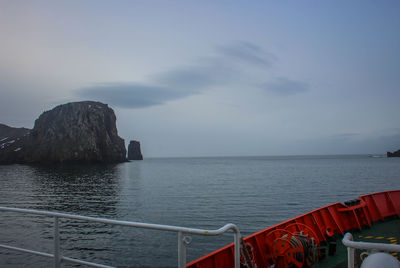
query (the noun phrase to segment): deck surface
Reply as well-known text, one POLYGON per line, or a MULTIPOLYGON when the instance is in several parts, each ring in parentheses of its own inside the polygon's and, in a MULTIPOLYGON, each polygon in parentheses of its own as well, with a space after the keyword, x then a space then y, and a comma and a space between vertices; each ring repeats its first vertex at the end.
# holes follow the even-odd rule
MULTIPOLYGON (((373 223, 371 227, 360 231, 353 231, 351 232, 355 241, 368 242, 379 243, 400 244, 400 219, 393 219, 391 220, 381 221, 373 223)), ((338 237, 336 240, 336 254, 333 256, 327 256, 322 260, 312 266, 317 268, 322 267, 327 268, 331 267, 338 268, 347 267, 347 248, 341 243, 342 237, 338 237)), ((356 259, 358 264, 362 264, 359 255, 366 250, 356 250, 356 259)), ((395 257, 400 260, 400 257, 398 253, 390 253, 395 257)))

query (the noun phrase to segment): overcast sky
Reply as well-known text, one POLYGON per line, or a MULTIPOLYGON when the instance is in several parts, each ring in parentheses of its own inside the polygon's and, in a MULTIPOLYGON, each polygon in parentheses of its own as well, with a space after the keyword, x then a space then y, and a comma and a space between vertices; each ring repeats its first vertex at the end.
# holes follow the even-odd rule
POLYGON ((119 134, 128 143, 130 139, 140 140, 145 157, 190 156, 224 156, 382 153, 400 148, 400 1, 203 1, 39 1, 0 0, 0 122, 11 126, 32 128, 35 120, 42 112, 62 103, 84 100, 96 100, 109 104, 116 112, 119 134))

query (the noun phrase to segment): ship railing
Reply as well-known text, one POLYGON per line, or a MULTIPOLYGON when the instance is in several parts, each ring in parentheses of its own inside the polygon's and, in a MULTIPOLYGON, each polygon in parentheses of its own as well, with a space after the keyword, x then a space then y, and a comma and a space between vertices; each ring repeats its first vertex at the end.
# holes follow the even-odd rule
POLYGON ((342 239, 342 243, 347 247, 348 259, 348 268, 354 268, 354 263, 355 249, 369 250, 374 251, 398 252, 400 252, 400 245, 389 244, 381 243, 361 242, 357 241, 353 241, 353 237, 351 233, 346 233, 342 239))
POLYGON ((191 241, 191 237, 184 235, 187 234, 193 234, 207 236, 215 236, 220 235, 230 230, 234 231, 234 256, 235 268, 240 268, 240 245, 241 235, 237 226, 231 223, 225 225, 218 229, 210 230, 194 228, 181 227, 177 226, 156 224, 139 222, 115 220, 111 219, 90 217, 56 212, 45 211, 29 209, 2 207, 0 205, 0 211, 5 211, 46 216, 54 218, 54 232, 53 243, 54 247, 53 254, 2 244, 0 244, 0 248, 4 248, 21 252, 29 253, 54 259, 54 267, 59 268, 62 262, 68 262, 85 265, 93 267, 110 268, 114 266, 105 265, 63 256, 60 247, 60 230, 59 219, 64 218, 101 223, 113 225, 126 226, 138 228, 151 229, 175 232, 178 234, 178 267, 181 268, 186 267, 186 247, 191 241))

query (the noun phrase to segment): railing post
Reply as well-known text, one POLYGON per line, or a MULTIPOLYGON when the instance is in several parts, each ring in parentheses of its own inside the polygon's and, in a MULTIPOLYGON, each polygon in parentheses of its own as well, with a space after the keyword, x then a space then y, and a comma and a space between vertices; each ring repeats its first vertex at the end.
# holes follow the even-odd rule
POLYGON ((234 231, 234 256, 235 268, 240 268, 240 233, 235 230, 234 231))
POLYGON ((348 268, 354 268, 354 253, 355 249, 353 248, 349 247, 347 248, 348 254, 348 268))
MULTIPOLYGON (((354 268, 354 257, 355 249, 345 244, 346 248, 347 246, 348 263, 348 268, 354 268)), ((352 237, 351 233, 346 233, 343 239, 343 241, 348 239, 349 241, 353 241, 353 235, 352 237)))
POLYGON ((185 268, 186 266, 186 246, 184 242, 184 236, 182 231, 179 231, 178 234, 178 268, 185 268))
POLYGON ((60 259, 61 261, 60 252, 60 244, 59 225, 59 220, 58 216, 55 216, 54 219, 54 267, 56 268, 60 268, 60 259))

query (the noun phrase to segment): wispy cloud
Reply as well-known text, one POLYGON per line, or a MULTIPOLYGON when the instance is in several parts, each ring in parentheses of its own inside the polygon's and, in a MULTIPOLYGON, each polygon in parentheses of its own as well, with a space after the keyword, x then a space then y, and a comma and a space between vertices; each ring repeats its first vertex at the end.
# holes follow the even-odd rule
POLYGON ((239 62, 251 64, 260 67, 271 67, 276 59, 274 55, 266 52, 259 46, 252 43, 243 41, 239 41, 229 45, 217 47, 217 51, 222 55, 234 59, 239 62))
POLYGON ((221 61, 214 58, 208 58, 200 61, 196 64, 175 69, 153 76, 153 82, 173 88, 185 90, 191 90, 199 92, 216 85, 222 85, 228 83, 238 73, 235 69, 221 61))
MULTIPOLYGON (((205 58, 201 58, 191 64, 175 68, 168 71, 152 75, 148 82, 140 83, 133 82, 129 83, 112 82, 97 84, 76 91, 79 97, 93 99, 108 103, 116 107, 131 108, 141 108, 164 104, 169 101, 175 100, 202 93, 205 91, 216 87, 236 84, 240 84, 247 72, 244 71, 252 68, 264 71, 272 67, 276 57, 253 43, 241 41, 224 46, 216 47, 216 54, 211 57, 205 58)), ((257 84, 256 87, 282 95, 290 95, 308 90, 308 85, 304 83, 284 78, 279 78, 272 81, 257 84)), ((246 86, 254 87, 254 84, 246 86)))
POLYGON ((98 100, 107 103, 112 104, 113 106, 125 108, 140 108, 163 104, 167 101, 183 98, 190 95, 195 94, 195 92, 189 90, 185 91, 169 88, 157 87, 133 83, 105 83, 94 85, 91 87, 80 89, 78 93, 80 97, 98 100))
POLYGON ((286 78, 280 77, 282 78, 275 78, 274 80, 263 83, 259 85, 260 88, 268 92, 270 92, 277 95, 287 96, 305 92, 309 90, 309 86, 307 83, 286 78))
POLYGON ((342 133, 334 135, 333 134, 332 138, 341 139, 347 139, 355 137, 360 136, 360 133, 342 133))

